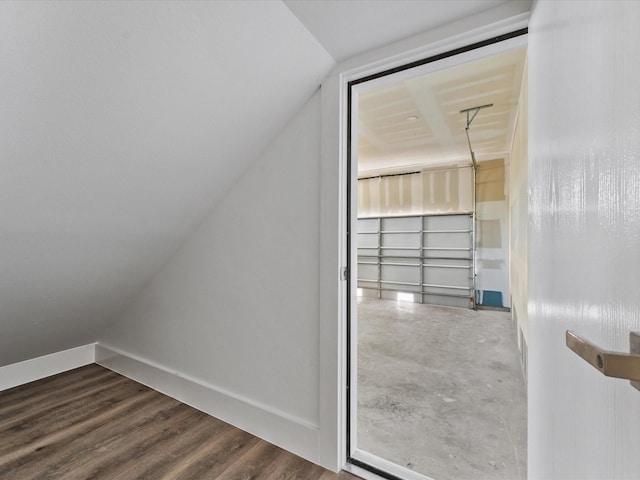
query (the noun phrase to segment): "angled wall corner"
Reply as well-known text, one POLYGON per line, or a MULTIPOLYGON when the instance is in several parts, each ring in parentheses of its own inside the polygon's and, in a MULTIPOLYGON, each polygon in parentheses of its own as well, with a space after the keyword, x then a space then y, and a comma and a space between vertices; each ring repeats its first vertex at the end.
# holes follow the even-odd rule
POLYGON ((319 229, 320 93, 316 92, 260 157, 215 207, 195 233, 147 287, 120 319, 111 324, 98 339, 99 344, 121 355, 210 387, 273 412, 313 431, 313 442, 294 435, 287 439, 275 426, 271 433, 257 415, 254 423, 247 422, 240 410, 216 410, 214 401, 206 411, 316 462, 317 460, 318 398, 319 262, 319 229))

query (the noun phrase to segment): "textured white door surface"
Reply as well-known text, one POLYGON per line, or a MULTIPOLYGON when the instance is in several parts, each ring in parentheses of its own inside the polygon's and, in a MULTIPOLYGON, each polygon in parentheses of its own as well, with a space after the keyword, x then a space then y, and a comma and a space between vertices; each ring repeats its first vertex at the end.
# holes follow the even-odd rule
POLYGON ((640 330, 640 2, 590 1, 542 1, 534 4, 529 33, 530 184, 529 311, 529 479, 640 479, 640 393, 623 380, 604 377, 565 346, 565 330, 571 329, 603 348, 629 352, 628 331, 640 330))

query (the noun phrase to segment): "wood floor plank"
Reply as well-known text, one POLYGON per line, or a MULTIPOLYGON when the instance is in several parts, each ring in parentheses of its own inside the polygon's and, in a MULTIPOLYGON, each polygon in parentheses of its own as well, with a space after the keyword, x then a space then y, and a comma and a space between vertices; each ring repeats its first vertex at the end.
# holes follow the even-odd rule
POLYGON ((166 432, 167 436, 164 441, 156 443, 153 449, 147 452, 136 466, 137 478, 142 479, 157 480, 167 475, 181 464, 182 460, 202 444, 220 436, 224 436, 227 431, 235 430, 232 426, 200 412, 190 409, 191 414, 190 421, 195 422, 192 426, 185 423, 176 425, 166 432))
POLYGON ((96 364, 92 364, 84 367, 48 377, 9 389, 0 392, 0 409, 8 404, 14 406, 20 402, 28 398, 34 398, 41 399, 49 395, 53 392, 62 391, 65 387, 82 388, 86 381, 99 381, 104 377, 114 377, 118 376, 116 373, 103 368, 96 364))
POLYGON ((272 461, 268 463, 261 469, 253 475, 253 479, 258 480, 276 478, 275 476, 279 470, 282 464, 288 460, 290 454, 282 449, 278 448, 272 453, 271 461, 272 461))
POLYGON ((145 392, 140 395, 122 401, 105 412, 99 413, 101 409, 97 408, 82 412, 81 416, 75 421, 64 422, 64 428, 47 431, 41 428, 35 433, 23 436, 18 441, 5 439, 4 447, 0 449, 0 465, 14 461, 23 456, 29 455, 33 452, 38 452, 57 442, 68 440, 82 434, 113 415, 129 409, 134 409, 146 401, 151 396, 151 392, 145 392))
POLYGON ((344 472, 335 474, 176 400, 94 364, 22 386, 0 392, 0 479, 7 480, 270 480, 345 480, 357 478, 344 472))
MULTIPOLYGON (((142 430, 152 439, 165 427, 161 419, 175 415, 176 421, 181 421, 191 412, 187 411, 181 416, 179 410, 182 404, 165 396, 155 396, 137 408, 135 418, 124 416, 105 418, 103 422, 95 425, 92 429, 71 439, 63 439, 27 456, 23 461, 15 465, 13 471, 17 478, 36 478, 40 479, 67 478, 69 474, 83 475, 85 479, 95 474, 93 472, 111 459, 115 465, 119 464, 118 456, 125 455, 133 449, 131 438, 135 436, 135 432, 142 430), (49 452, 55 452, 55 456, 52 460, 49 452)), ((4 472, 0 468, 0 476, 4 472)))
POLYGON ((283 450, 282 450, 278 456, 277 460, 271 463, 269 467, 261 472, 255 479, 260 480, 275 479, 282 480, 293 480, 298 479, 317 480, 324 473, 325 469, 283 450))
POLYGON ((82 474, 81 478, 94 479, 132 478, 141 478, 140 472, 147 468, 150 461, 154 461, 156 457, 148 454, 152 450, 163 446, 167 449, 174 442, 177 430, 172 426, 179 421, 180 429, 194 428, 198 426, 197 420, 189 409, 185 409, 183 405, 179 404, 168 410, 170 417, 164 415, 160 418, 152 417, 142 425, 137 426, 129 431, 112 437, 108 442, 102 441, 97 442, 92 455, 85 455, 77 461, 68 464, 68 471, 77 474, 82 474))
POLYGON ((43 416, 31 415, 24 415, 20 424, 0 431, 0 461, 7 455, 17 455, 15 446, 16 441, 22 444, 21 452, 25 452, 30 448, 40 448, 60 437, 67 437, 73 434, 80 434, 82 430, 91 428, 97 423, 122 410, 135 407, 152 396, 154 392, 149 389, 142 391, 130 383, 125 383, 109 391, 97 393, 90 403, 84 399, 71 400, 53 412, 43 416))
POLYGON ((262 472, 265 472, 276 459, 281 450, 277 446, 261 440, 257 445, 247 451, 242 455, 231 465, 218 476, 218 480, 257 480, 262 472))
POLYGON ((162 476, 161 480, 198 480, 206 477, 216 478, 225 470, 236 461, 239 456, 245 451, 256 445, 260 440, 256 437, 238 429, 233 429, 222 436, 204 443, 175 465, 173 469, 162 476))
POLYGON ((7 429, 18 423, 24 422, 27 416, 40 417, 58 409, 69 402, 71 399, 79 401, 108 390, 110 391, 114 388, 125 383, 127 379, 120 376, 115 376, 111 378, 102 378, 89 382, 81 388, 72 384, 45 397, 35 396, 21 401, 15 405, 7 404, 0 412, 0 430, 7 429))

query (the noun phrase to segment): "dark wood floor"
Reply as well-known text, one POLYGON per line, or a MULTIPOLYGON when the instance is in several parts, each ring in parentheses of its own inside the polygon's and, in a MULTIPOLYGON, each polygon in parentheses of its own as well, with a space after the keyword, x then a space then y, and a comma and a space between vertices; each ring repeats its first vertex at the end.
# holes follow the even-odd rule
POLYGON ((0 392, 0 480, 54 479, 139 479, 160 480, 257 479, 344 480, 357 478, 345 472, 334 474, 245 432, 116 373, 94 364, 11 389, 0 392))

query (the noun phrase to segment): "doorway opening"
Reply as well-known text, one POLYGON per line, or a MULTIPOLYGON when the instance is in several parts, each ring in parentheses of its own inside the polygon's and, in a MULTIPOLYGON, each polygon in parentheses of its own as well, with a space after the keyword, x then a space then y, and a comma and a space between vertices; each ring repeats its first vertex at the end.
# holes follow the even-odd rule
POLYGON ((471 47, 349 83, 349 239, 348 388, 348 462, 391 479, 526 478, 526 357, 526 318, 517 318, 512 303, 509 254, 513 251, 513 212, 511 165, 522 161, 519 129, 523 129, 526 152, 526 111, 526 86, 526 30, 471 47), (469 108, 493 105, 478 111, 469 130, 469 108))

